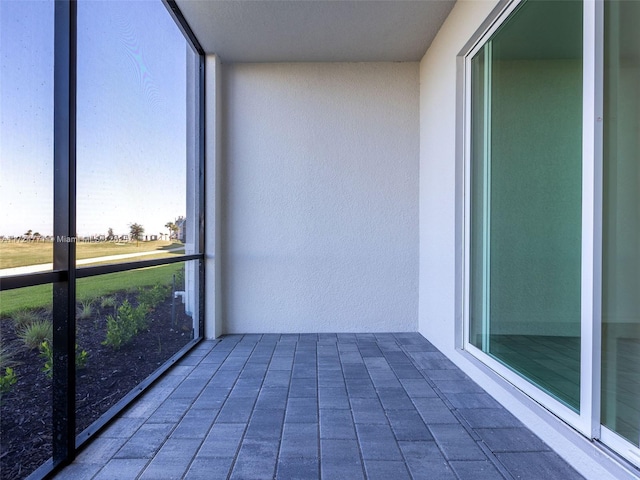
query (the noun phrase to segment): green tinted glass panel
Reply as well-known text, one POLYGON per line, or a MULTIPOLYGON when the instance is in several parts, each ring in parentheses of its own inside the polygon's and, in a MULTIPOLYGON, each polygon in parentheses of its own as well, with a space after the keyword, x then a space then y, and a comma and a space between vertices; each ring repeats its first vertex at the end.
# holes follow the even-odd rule
POLYGON ((580 2, 536 2, 525 2, 485 44, 472 60, 471 261, 470 342, 575 410, 579 410, 580 384, 581 147, 582 101, 582 7, 580 2))
POLYGON ((603 323, 602 364, 602 423, 638 447, 640 436, 640 142, 640 31, 637 26, 640 21, 640 2, 605 2, 605 93, 603 219, 603 276, 602 319, 603 323))

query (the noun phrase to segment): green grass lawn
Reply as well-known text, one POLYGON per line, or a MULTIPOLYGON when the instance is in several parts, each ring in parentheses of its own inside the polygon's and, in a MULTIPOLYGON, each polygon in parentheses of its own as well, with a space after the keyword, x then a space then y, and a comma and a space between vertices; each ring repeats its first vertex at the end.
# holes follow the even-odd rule
MULTIPOLYGON (((174 274, 178 275, 184 268, 184 263, 177 263, 168 265, 103 275, 77 280, 76 295, 78 301, 96 300, 104 296, 121 291, 136 290, 141 287, 152 286, 156 284, 171 285, 174 274)), ((0 316, 5 317, 18 310, 41 308, 51 308, 52 300, 52 285, 47 284, 0 292, 0 316)))
MULTIPOLYGON (((176 243, 160 241, 140 242, 137 246, 135 242, 127 243, 104 242, 100 243, 87 243, 77 242, 76 247, 77 259, 83 259, 114 255, 146 252, 151 251, 158 251, 158 255, 140 257, 144 259, 158 258, 173 255, 166 250, 184 247, 181 243, 176 243)), ((0 269, 31 265, 51 263, 53 256, 53 244, 44 242, 22 243, 2 242, 0 246, 0 269)), ((132 261, 131 258, 115 262, 132 261)))

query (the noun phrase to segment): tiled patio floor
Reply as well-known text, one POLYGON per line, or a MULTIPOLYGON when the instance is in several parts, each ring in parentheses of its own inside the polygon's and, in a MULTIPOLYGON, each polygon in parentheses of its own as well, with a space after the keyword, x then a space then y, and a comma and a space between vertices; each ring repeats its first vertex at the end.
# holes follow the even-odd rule
POLYGON ((583 478, 548 447, 417 333, 377 334, 233 335, 202 343, 101 434, 56 478, 67 479, 274 479, 464 479, 572 479, 583 478))

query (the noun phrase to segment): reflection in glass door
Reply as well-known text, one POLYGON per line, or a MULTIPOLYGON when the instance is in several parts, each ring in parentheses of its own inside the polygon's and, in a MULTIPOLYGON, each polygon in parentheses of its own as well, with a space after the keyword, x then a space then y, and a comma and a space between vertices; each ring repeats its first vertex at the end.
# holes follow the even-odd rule
POLYGON ((582 4, 578 2, 525 2, 500 27, 471 60, 471 204, 469 342, 574 410, 580 410, 581 254, 582 105, 582 4))
POLYGON ((602 308, 602 404, 601 421, 604 426, 637 447, 640 443, 640 31, 638 27, 640 20, 640 2, 611 1, 605 3, 605 45, 604 104, 605 112, 603 176, 603 254, 602 283, 603 287, 602 308))

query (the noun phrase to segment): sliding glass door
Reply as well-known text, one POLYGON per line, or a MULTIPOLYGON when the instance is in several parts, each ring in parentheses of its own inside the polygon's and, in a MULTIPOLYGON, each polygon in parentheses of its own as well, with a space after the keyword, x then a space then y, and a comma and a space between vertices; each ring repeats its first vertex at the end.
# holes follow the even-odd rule
POLYGON ((640 466, 640 29, 640 2, 628 1, 522 1, 511 1, 465 54, 465 193, 466 349, 538 402, 589 437, 601 441, 640 466))
POLYGON ((471 60, 472 89, 471 96, 471 228, 470 343, 576 411, 580 409, 581 231, 582 66, 582 5, 577 2, 526 2, 491 37, 471 60))
POLYGON ((602 328, 602 425, 637 448, 640 443, 640 31, 638 27, 640 20, 640 3, 634 2, 611 1, 605 3, 604 136, 603 183, 603 211, 602 328))

